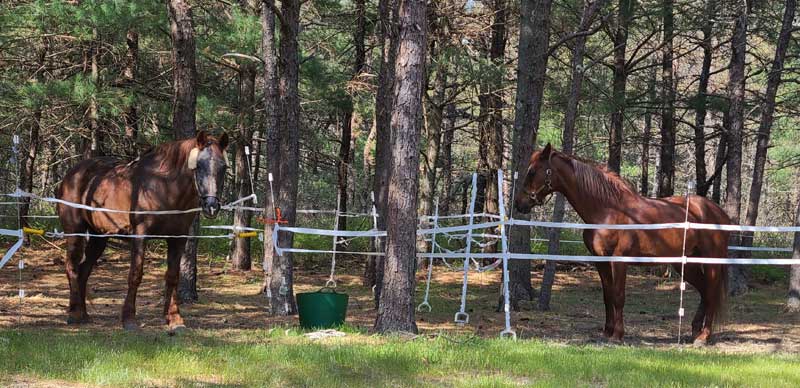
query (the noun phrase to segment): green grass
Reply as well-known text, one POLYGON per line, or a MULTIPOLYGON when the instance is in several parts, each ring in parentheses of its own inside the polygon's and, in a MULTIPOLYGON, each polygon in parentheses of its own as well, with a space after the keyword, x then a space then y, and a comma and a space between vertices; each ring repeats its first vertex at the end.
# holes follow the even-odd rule
POLYGON ((107 386, 438 386, 632 386, 800 386, 800 358, 796 355, 734 355, 694 349, 657 350, 620 346, 569 346, 532 340, 515 341, 469 337, 404 339, 352 333, 344 338, 315 342, 305 339, 293 330, 253 330, 230 332, 194 330, 177 337, 169 337, 162 333, 72 332, 49 330, 0 331, 0 385, 21 381, 74 383, 107 386))

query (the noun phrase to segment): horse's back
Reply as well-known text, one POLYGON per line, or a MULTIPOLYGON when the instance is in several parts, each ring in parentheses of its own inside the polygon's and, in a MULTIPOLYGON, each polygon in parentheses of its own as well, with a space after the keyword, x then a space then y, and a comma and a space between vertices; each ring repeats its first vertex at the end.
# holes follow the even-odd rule
MULTIPOLYGON (((112 157, 99 157, 83 160, 74 166, 67 172, 56 190, 56 197, 63 200, 88 206, 103 207, 99 205, 105 202, 101 198, 113 192, 115 197, 124 198, 130 198, 124 193, 124 186, 112 181, 123 180, 118 171, 121 161, 112 157)), ((100 213, 90 212, 71 206, 63 204, 58 204, 57 209, 60 220, 66 232, 84 230, 87 224, 96 230, 101 228, 95 227, 92 217, 102 214, 100 213)), ((114 206, 112 207, 124 209, 126 207, 114 206)), ((109 213, 103 213, 103 217, 107 217, 109 213)))

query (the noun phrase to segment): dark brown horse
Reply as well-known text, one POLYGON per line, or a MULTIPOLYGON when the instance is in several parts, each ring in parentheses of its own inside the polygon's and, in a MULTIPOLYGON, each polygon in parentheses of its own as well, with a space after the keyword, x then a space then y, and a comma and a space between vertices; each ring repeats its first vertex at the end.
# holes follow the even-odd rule
MULTIPOLYGON (((70 169, 56 191, 56 196, 63 200, 98 208, 119 210, 124 212, 111 212, 80 209, 61 204, 57 207, 59 218, 65 233, 156 235, 173 236, 188 235, 196 213, 192 212, 166 215, 143 214, 130 212, 175 210, 188 210, 200 206, 205 217, 214 217, 220 210, 219 195, 222 191, 226 167, 224 152, 228 142, 227 134, 218 139, 201 132, 195 138, 163 144, 135 161, 123 165, 112 158, 102 157, 85 160, 70 169)), ((70 299, 67 322, 71 324, 87 322, 86 299, 87 281, 94 265, 106 246, 107 237, 68 237, 66 268, 70 289, 70 299)), ((186 244, 186 238, 165 238, 168 245, 164 314, 169 330, 184 328, 176 297, 180 260, 186 244)), ((128 279, 128 289, 122 310, 122 322, 125 329, 133 330, 138 328, 135 316, 136 293, 142 279, 145 248, 145 238, 131 238, 131 264, 128 279)))
MULTIPOLYGON (((549 145, 531 155, 529 167, 514 205, 520 212, 529 213, 532 205, 541 205, 551 192, 561 192, 584 221, 591 224, 643 224, 685 222, 686 197, 648 198, 641 196, 616 174, 555 150, 549 145)), ((679 257, 683 254, 684 229, 634 230, 601 230, 584 230, 583 236, 586 247, 594 256, 626 256, 679 257)), ((727 282, 727 269, 724 265, 686 264, 684 278, 700 293, 701 301, 692 322, 692 333, 695 344, 705 344, 711 336, 714 322, 724 305, 727 282)), ((627 262, 600 262, 596 264, 601 279, 606 316, 603 334, 614 341, 621 341, 624 334, 623 315, 627 262)), ((687 230, 685 252, 688 257, 727 257, 728 232, 708 230, 687 230)), ((698 223, 731 224, 730 219, 721 208, 704 197, 690 195, 689 221, 698 223)), ((681 264, 673 264, 679 270, 681 264)))

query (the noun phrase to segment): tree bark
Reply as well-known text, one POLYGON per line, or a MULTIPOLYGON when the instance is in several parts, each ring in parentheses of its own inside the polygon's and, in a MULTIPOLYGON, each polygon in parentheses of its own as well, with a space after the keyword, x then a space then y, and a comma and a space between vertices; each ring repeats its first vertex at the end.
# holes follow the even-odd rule
POLYGON ((676 148, 675 139, 675 95, 673 65, 673 45, 674 27, 673 0, 663 0, 663 26, 662 63, 662 106, 660 160, 660 171, 658 175, 658 184, 657 197, 668 197, 673 195, 674 188, 676 148))
MULTIPOLYGON (((192 10, 189 4, 183 0, 168 0, 167 5, 170 22, 170 34, 172 43, 173 75, 173 130, 175 139, 183 139, 195 136, 196 132, 195 114, 196 110, 196 95, 197 75, 195 61, 195 45, 192 10)), ((191 303, 198 300, 197 285, 197 238, 189 238, 180 262, 180 276, 178 290, 179 297, 183 303, 191 303)), ((191 232, 192 236, 199 234, 199 219, 195 218, 191 232)))
MULTIPOLYGON (((498 169, 502 168, 504 144, 503 139, 503 81, 505 74, 504 56, 507 42, 506 19, 507 6, 505 0, 494 0, 491 4, 491 12, 494 16, 491 28, 491 36, 489 50, 486 56, 496 70, 491 72, 492 76, 483 78, 480 86, 482 90, 480 98, 481 112, 479 153, 480 157, 480 165, 479 169, 484 176, 485 183, 485 192, 484 207, 486 213, 499 214, 498 201, 500 193, 494 178, 498 169)), ((487 246, 490 251, 496 251, 497 245, 487 246)))
POLYGON ((716 17, 716 0, 707 0, 704 15, 702 29, 703 38, 702 42, 703 54, 703 60, 698 85, 698 90, 695 102, 695 116, 694 135, 695 159, 695 174, 697 186, 697 195, 706 196, 711 185, 707 178, 707 170, 705 160, 705 122, 707 111, 707 102, 708 86, 713 55, 712 31, 716 17))
POLYGON ((126 35, 126 44, 127 48, 123 73, 123 79, 127 87, 130 88, 129 95, 130 96, 122 116, 125 130, 125 134, 127 146, 125 151, 128 157, 132 158, 138 156, 140 149, 138 140, 139 132, 138 118, 137 97, 135 86, 139 53, 139 33, 134 29, 129 29, 126 35))
POLYGON ((100 43, 97 28, 92 28, 92 38, 87 51, 87 57, 89 72, 89 77, 93 86, 93 90, 89 100, 88 114, 89 118, 89 132, 84 142, 83 154, 85 159, 103 155, 101 140, 101 136, 99 124, 99 115, 97 97, 97 92, 99 88, 99 65, 98 60, 100 43))
POLYGON ((624 130, 624 119, 626 103, 626 87, 627 79, 626 52, 628 36, 628 30, 632 17, 635 0, 619 0, 617 24, 614 39, 614 62, 612 98, 614 110, 611 116, 611 132, 609 138, 609 147, 608 166, 609 170, 619 173, 621 171, 622 159, 622 145, 624 130))
MULTIPOLYGON (((585 2, 580 23, 577 31, 572 52, 570 91, 565 111, 564 124, 564 129, 562 133, 562 152, 572 154, 574 149, 575 127, 577 119, 584 73, 583 66, 583 59, 587 37, 586 33, 591 26, 598 12, 604 5, 607 0, 596 0, 592 2, 585 2)), ((538 301, 538 308, 542 311, 549 311, 553 285, 555 280, 556 268, 556 261, 548 260, 545 265, 538 301)), ((560 249, 560 229, 551 227, 548 231, 548 254, 558 254, 560 249)), ((562 194, 557 194, 555 199, 552 222, 562 222, 564 218, 566 201, 562 194)))
MULTIPOLYGON (((800 264, 795 264, 790 267, 790 272, 789 291, 787 301, 787 310, 790 312, 800 312, 800 264)), ((792 258, 800 263, 800 232, 795 232, 793 243, 793 253, 792 258)), ((795 215, 794 226, 800 226, 800 197, 798 197, 798 203, 795 215)), ((796 174, 796 182, 800 182, 800 174, 796 174)))
MULTIPOLYGON (((729 115, 726 111, 723 115, 723 128, 721 132, 719 141, 717 145, 717 150, 715 156, 715 169, 722 168, 722 165, 726 163, 727 157, 727 145, 728 147, 727 134, 730 128, 729 119, 729 115)), ((721 204, 722 181, 722 174, 720 173, 712 179, 712 201, 718 204, 721 204)))
MULTIPOLYGON (((349 96, 342 113, 340 146, 337 164, 338 196, 339 202, 337 205, 340 212, 346 213, 348 208, 348 178, 351 161, 352 123, 354 111, 354 103, 352 98, 349 96)), ((355 49, 355 61, 353 67, 353 72, 352 79, 357 78, 363 69, 365 62, 365 46, 364 42, 366 30, 365 5, 364 0, 357 0, 355 3, 356 20, 355 21, 356 27, 353 37, 353 41, 355 49)), ((338 218, 338 228, 341 230, 347 230, 347 217, 343 215, 338 218)))
MULTIPOLYGON (((23 153, 23 149, 18 149, 23 160, 17 161, 22 167, 20 174, 20 178, 21 189, 30 193, 34 193, 34 178, 36 167, 36 161, 39 155, 41 144, 40 134, 41 126, 43 101, 37 101, 32 113, 32 117, 30 121, 27 152, 23 153)), ((41 45, 37 51, 37 61, 38 65, 37 69, 30 79, 34 82, 41 83, 44 81, 44 71, 46 58, 49 48, 49 41, 45 38, 41 40, 41 45)), ((31 199, 28 197, 22 197, 17 199, 21 202, 19 209, 18 220, 19 225, 25 227, 29 226, 28 217, 31 199)), ((24 234, 23 238, 26 246, 30 244, 30 238, 28 234, 24 234)), ((45 182, 47 172, 45 172, 45 182)), ((42 190, 46 189, 43 185, 42 190)))
MULTIPOLYGON (((391 134, 390 122, 392 113, 395 70, 395 58, 397 54, 397 32, 394 20, 397 16, 398 1, 394 0, 379 0, 378 7, 379 16, 378 31, 381 53, 381 65, 378 77, 378 87, 375 104, 377 129, 375 159, 375 174, 373 182, 373 189, 376 199, 376 207, 378 214, 378 230, 386 230, 387 220, 387 210, 386 206, 388 195, 389 173, 392 157, 390 146, 391 134)), ((365 283, 375 285, 375 305, 378 306, 382 289, 385 257, 375 257, 375 266, 367 266, 368 270, 373 267, 374 273, 365 273, 365 283)), ((374 250, 380 252, 386 252, 386 247, 382 239, 376 239, 379 246, 374 250)))
MULTIPOLYGON (((745 67, 747 36, 747 8, 743 3, 735 2, 732 6, 735 10, 734 28, 731 43, 731 54, 728 89, 730 104, 728 111, 730 116, 730 127, 727 137, 728 147, 727 162, 726 195, 724 209, 734 224, 739 224, 741 207, 741 185, 742 145, 744 126, 745 82, 745 67)), ((735 265, 730 267, 730 279, 729 292, 733 295, 741 294, 747 290, 747 273, 743 266, 735 265)), ((739 239, 736 234, 731 234, 731 245, 739 245, 739 239)))
POLYGON ((379 332, 417 332, 414 314, 416 251, 417 199, 419 156, 418 147, 421 122, 423 88, 425 72, 426 36, 426 0, 406 0, 400 4, 398 15, 399 33, 398 53, 395 66, 394 108, 392 114, 392 143, 391 150, 393 162, 390 169, 387 230, 387 251, 382 291, 375 328, 379 332))
MULTIPOLYGON (((652 136, 652 113, 650 109, 647 109, 644 114, 644 125, 642 137, 641 171, 640 194, 646 197, 650 195, 649 174, 650 147, 652 136)), ((648 78, 648 97, 650 101, 655 102, 656 100, 656 92, 655 88, 656 80, 656 71, 654 66, 648 78)))
MULTIPOLYGON (((275 32, 276 23, 273 8, 273 0, 263 0, 261 4, 261 22, 262 26, 261 53, 263 64, 264 89, 263 106, 265 112, 263 130, 265 137, 265 154, 268 176, 272 176, 273 181, 264 187, 267 191, 263 196, 265 200, 265 209, 264 214, 276 220, 275 210, 278 205, 277 201, 274 202, 274 190, 279 188, 274 180, 280 176, 280 165, 281 155, 280 136, 278 124, 278 116, 281 109, 278 90, 277 43, 275 32)), ((274 263, 280 264, 280 260, 274 250, 273 231, 273 223, 264 222, 264 232, 262 269, 264 273, 264 279, 261 292, 265 295, 267 307, 271 308, 275 303, 280 303, 281 298, 273 298, 273 286, 271 282, 274 263)), ((281 291, 280 284, 277 284, 276 294, 281 291)))
POLYGON ((440 154, 439 158, 441 166, 441 171, 440 175, 442 180, 443 193, 439 208, 441 216, 450 214, 450 207, 451 199, 450 190, 453 186, 452 164, 452 144, 454 139, 456 114, 455 105, 452 103, 448 103, 444 110, 442 137, 442 143, 440 149, 440 154))
MULTIPOLYGON (((784 68, 784 61, 792 33, 796 7, 796 0, 786 0, 781 30, 778 39, 774 58, 767 82, 767 86, 761 111, 761 116, 757 138, 755 159, 746 215, 745 224, 755 226, 758 216, 764 176, 764 171, 766 162, 771 130, 774 118, 777 91, 781 83, 781 79, 784 68)), ((742 241, 742 246, 753 246, 753 232, 745 232, 742 241)))
MULTIPOLYGON (((298 40, 300 13, 300 0, 288 0, 281 2, 279 30, 280 30, 278 67, 278 94, 280 110, 280 118, 278 122, 279 156, 276 188, 277 203, 288 226, 295 226, 299 175, 299 111, 300 107, 299 92, 299 51, 298 40)), ((296 311, 293 287, 293 255, 288 252, 281 256, 272 254, 271 261, 267 264, 268 272, 267 286, 271 289, 267 293, 269 301, 269 309, 273 315, 293 315, 296 311)), ((278 244, 282 247, 293 247, 293 233, 280 232, 278 236, 278 244)))
MULTIPOLYGON (((236 170, 235 181, 235 190, 238 199, 252 194, 250 166, 247 159, 251 157, 245 153, 245 147, 252 148, 255 91, 256 65, 245 58, 239 68, 239 93, 237 127, 238 134, 235 149, 235 166, 236 170)), ((231 260, 232 268, 236 270, 250 271, 252 267, 250 238, 233 238, 231 246, 231 260)), ((238 209, 234 212, 233 226, 239 228, 250 227, 252 215, 250 211, 238 209)))
MULTIPOLYGON (((521 13, 517 79, 516 114, 514 124, 514 139, 512 161, 514 170, 521 174, 528 169, 528 162, 535 144, 539 126, 544 89, 549 47, 551 0, 524 0, 521 5, 521 13)), ((531 263, 526 260, 510 260, 509 265, 509 289, 512 308, 517 312, 520 308, 520 302, 526 300, 531 301, 534 295, 531 283, 531 263)), ((510 251, 516 253, 530 253, 530 228, 515 227, 510 229, 510 251)))

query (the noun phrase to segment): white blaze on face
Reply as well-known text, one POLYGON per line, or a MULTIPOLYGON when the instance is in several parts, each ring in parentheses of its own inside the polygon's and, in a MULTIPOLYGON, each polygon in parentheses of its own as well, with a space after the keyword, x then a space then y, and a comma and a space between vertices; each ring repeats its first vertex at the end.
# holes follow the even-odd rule
POLYGON ((190 152, 187 163, 188 163, 188 168, 191 170, 195 170, 197 166, 197 161, 200 150, 199 149, 195 147, 190 152))

